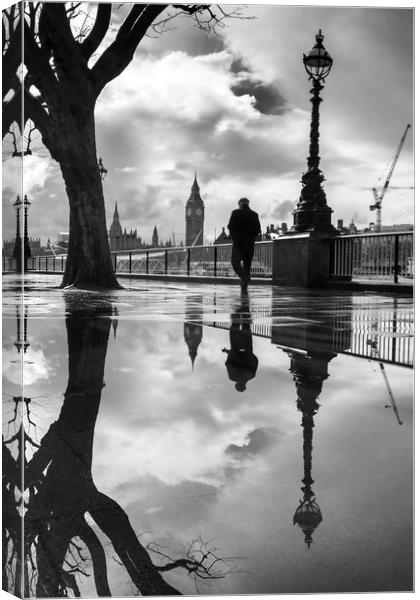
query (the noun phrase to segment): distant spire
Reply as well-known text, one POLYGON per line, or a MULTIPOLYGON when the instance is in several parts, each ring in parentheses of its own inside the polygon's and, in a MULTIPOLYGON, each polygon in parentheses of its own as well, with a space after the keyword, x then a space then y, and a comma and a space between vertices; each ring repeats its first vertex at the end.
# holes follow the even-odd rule
POLYGON ((115 206, 113 220, 115 221, 119 221, 119 215, 117 206, 117 202, 115 202, 115 206))
POLYGON ((204 207, 204 204, 202 199, 200 195, 200 188, 197 181, 197 175, 195 171, 195 173, 194 180, 191 189, 191 193, 189 198, 187 201, 187 205, 191 205, 192 203, 200 207, 200 208, 204 207))
POLYGON ((158 247, 159 243, 159 238, 156 225, 155 226, 153 231, 152 240, 152 246, 154 247, 158 247))
POLYGON ((197 173, 195 170, 194 181, 191 190, 194 191, 199 191, 200 188, 199 187, 197 180, 197 173))

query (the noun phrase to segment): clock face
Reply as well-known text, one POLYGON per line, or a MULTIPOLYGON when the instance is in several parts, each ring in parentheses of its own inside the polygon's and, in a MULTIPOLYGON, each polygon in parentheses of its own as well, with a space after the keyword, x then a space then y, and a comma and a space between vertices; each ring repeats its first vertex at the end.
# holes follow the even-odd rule
POLYGON ((196 214, 199 215, 203 214, 202 213, 202 209, 201 208, 197 208, 196 210, 196 214))
POLYGON ((192 211, 191 208, 188 208, 187 211, 187 215, 190 216, 192 211))

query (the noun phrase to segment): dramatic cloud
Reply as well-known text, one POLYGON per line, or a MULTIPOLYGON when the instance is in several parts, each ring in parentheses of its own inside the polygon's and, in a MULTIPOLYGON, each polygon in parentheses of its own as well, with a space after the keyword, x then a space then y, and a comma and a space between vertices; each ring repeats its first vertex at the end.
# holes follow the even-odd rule
MULTIPOLYGON (((358 227, 366 227, 370 219, 371 190, 391 161, 406 124, 413 119, 413 67, 412 10, 393 8, 275 6, 253 5, 243 9, 253 20, 229 20, 220 37, 209 36, 195 27, 193 19, 179 18, 170 23, 170 30, 160 36, 145 39, 129 67, 103 90, 96 107, 97 147, 108 173, 103 185, 109 227, 116 200, 123 228, 136 229, 149 242, 155 225, 164 240, 174 234, 177 241, 184 241, 184 208, 196 172, 206 208, 205 238, 211 242, 227 221, 239 197, 247 196, 262 217, 262 226, 292 220, 292 210, 298 200, 309 147, 310 115, 310 86, 302 64, 302 53, 310 49, 319 26, 325 35, 324 43, 334 59, 332 71, 325 83, 320 112, 320 155, 328 203, 334 211, 333 219, 355 220, 358 227), (394 82, 389 85, 389 72, 394 82)), ((45 241, 68 229, 68 205, 60 171, 52 160, 35 156, 26 158, 25 190, 30 196, 30 234, 45 241)), ((409 133, 384 202, 383 224, 413 221, 413 135, 409 133)), ((9 203, 20 188, 20 164, 11 158, 3 164, 3 187, 17 192, 3 194, 3 237, 14 236, 14 212, 9 203)), ((127 6, 115 10, 115 19, 122 21, 127 6)))
POLYGON ((289 200, 283 200, 285 201, 275 202, 271 209, 266 212, 262 213, 262 217, 275 219, 277 221, 283 221, 286 219, 290 222, 290 216, 292 212, 296 206, 296 202, 289 200))
POLYGON ((259 455, 261 453, 272 447, 272 445, 278 441, 279 437, 279 431, 276 429, 267 427, 269 428, 262 428, 256 429, 248 433, 246 437, 246 443, 242 445, 230 444, 226 449, 226 454, 239 461, 248 458, 259 455))
POLYGON ((283 113, 285 109, 285 101, 276 86, 269 84, 264 84, 261 82, 256 82, 249 79, 242 79, 233 85, 232 91, 238 96, 248 95, 255 98, 255 109, 264 114, 268 114, 279 115, 283 113))

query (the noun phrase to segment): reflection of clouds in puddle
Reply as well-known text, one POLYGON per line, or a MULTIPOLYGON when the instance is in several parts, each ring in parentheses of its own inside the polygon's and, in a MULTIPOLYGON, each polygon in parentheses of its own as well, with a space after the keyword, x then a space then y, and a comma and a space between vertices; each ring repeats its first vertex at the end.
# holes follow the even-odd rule
MULTIPOLYGON (((203 338, 198 350, 197 359, 192 372, 182 323, 142 323, 137 327, 132 323, 121 324, 121 335, 115 345, 110 344, 107 361, 106 383, 95 435, 94 480, 105 493, 119 493, 127 504, 135 503, 145 481, 151 478, 167 491, 170 498, 187 481, 196 488, 210 488, 212 496, 227 493, 240 481, 270 473, 272 460, 286 462, 292 451, 292 481, 301 479, 301 415, 296 407, 296 387, 290 372, 290 357, 265 338, 254 337, 254 351, 261 362, 256 376, 244 395, 236 394, 227 375, 221 348, 228 343, 229 329, 203 328, 203 338)), ((333 359, 328 370, 332 375, 325 383, 320 403, 328 406, 317 419, 317 431, 333 429, 339 437, 342 433, 337 421, 342 417, 343 405, 352 413, 363 414, 363 421, 381 423, 386 428, 394 426, 392 417, 382 407, 383 392, 371 372, 372 366, 367 361, 340 355, 333 359), (353 383, 349 391, 349 372, 353 383)), ((400 378, 407 377, 405 370, 396 369, 389 376, 396 389, 401 388, 400 378)), ((349 455, 366 451, 365 441, 360 441, 356 449, 346 449, 349 455)), ((150 503, 150 519, 156 506, 162 506, 160 499, 150 503)), ((319 469, 325 459, 316 462, 319 469)))
POLYGON ((254 431, 265 431, 268 410, 274 422, 274 429, 279 422, 287 429, 296 421, 294 402, 286 405, 278 402, 278 385, 283 383, 294 401, 294 383, 288 372, 288 356, 273 351, 271 343, 265 339, 255 339, 254 348, 265 367, 260 379, 251 382, 245 394, 241 395, 236 392, 226 372, 225 357, 221 350, 228 342, 229 330, 205 329, 203 341, 198 350, 197 363, 192 371, 187 346, 183 337, 183 322, 171 325, 141 324, 141 329, 130 327, 130 335, 122 335, 125 344, 110 345, 106 366, 112 373, 112 377, 105 374, 106 383, 95 435, 95 479, 98 486, 113 490, 118 481, 131 481, 150 476, 157 477, 164 485, 177 486, 183 481, 189 480, 201 485, 224 486, 230 477, 232 464, 238 460, 226 451, 232 444, 249 449, 241 468, 251 464, 257 457, 265 455, 265 447, 253 454, 254 446, 249 447, 254 431), (261 392, 264 387, 265 401, 261 402, 261 392), (134 344, 128 344, 130 337, 134 344))
MULTIPOLYGON (((53 369, 48 358, 45 355, 43 350, 32 347, 23 356, 24 367, 23 370, 23 385, 30 385, 42 379, 48 379, 52 373, 53 369)), ((16 349, 9 348, 3 351, 3 377, 11 383, 17 385, 21 385, 22 381, 21 355, 17 354, 16 349)))

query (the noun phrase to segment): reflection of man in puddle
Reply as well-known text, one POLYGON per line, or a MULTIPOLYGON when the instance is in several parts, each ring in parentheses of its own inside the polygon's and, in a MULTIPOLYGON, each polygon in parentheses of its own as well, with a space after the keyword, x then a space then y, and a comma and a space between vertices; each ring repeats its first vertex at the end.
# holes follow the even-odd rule
POLYGON ((232 313, 231 317, 230 338, 231 349, 224 348, 222 351, 227 353, 226 365, 229 378, 235 382, 235 389, 240 392, 245 391, 247 382, 255 377, 258 365, 258 360, 253 351, 252 333, 250 328, 251 322, 251 316, 248 299, 245 296, 236 311, 232 313))

